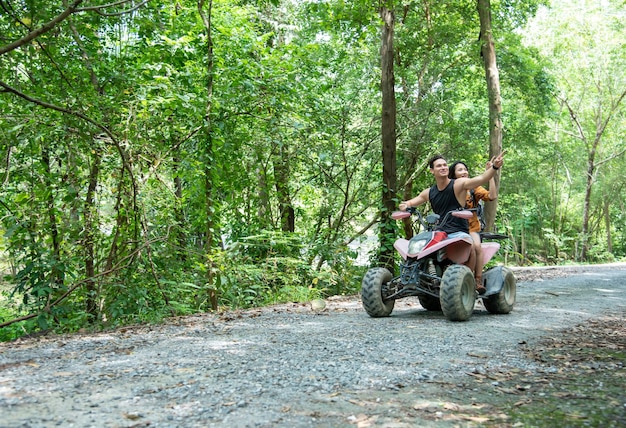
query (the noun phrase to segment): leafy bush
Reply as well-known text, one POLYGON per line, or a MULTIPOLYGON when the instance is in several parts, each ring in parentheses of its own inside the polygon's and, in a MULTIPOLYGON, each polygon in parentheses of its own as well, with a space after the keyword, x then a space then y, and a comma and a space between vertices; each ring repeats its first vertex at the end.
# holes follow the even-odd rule
POLYGON ((244 308, 291 301, 301 302, 323 297, 333 294, 341 294, 344 290, 354 291, 353 287, 344 284, 353 284, 356 275, 347 258, 341 251, 337 252, 333 260, 325 262, 318 270, 309 261, 300 235, 281 232, 265 231, 257 235, 244 238, 232 245, 217 257, 219 268, 218 294, 221 305, 244 308))

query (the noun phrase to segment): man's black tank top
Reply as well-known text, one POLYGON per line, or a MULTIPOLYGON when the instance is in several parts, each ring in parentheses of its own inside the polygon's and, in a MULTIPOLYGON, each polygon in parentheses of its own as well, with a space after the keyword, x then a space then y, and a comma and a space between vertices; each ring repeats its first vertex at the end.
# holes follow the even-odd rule
MULTIPOLYGON (((441 220, 443 220, 447 212, 457 210, 463 208, 458 202, 454 193, 454 179, 452 179, 444 190, 439 191, 436 184, 431 187, 429 193, 429 200, 432 208, 435 213, 440 215, 441 220)), ((469 233, 469 224, 467 220, 455 217, 449 216, 445 224, 440 225, 439 229, 448 233, 461 232, 469 233)))

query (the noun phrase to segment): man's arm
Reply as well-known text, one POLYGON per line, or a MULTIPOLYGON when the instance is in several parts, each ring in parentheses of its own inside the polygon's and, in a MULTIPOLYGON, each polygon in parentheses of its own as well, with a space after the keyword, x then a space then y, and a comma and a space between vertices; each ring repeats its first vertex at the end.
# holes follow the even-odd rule
POLYGON ((409 207, 415 207, 423 204, 429 201, 429 194, 430 188, 424 190, 417 196, 407 201, 404 201, 399 204, 399 209, 404 211, 409 207))

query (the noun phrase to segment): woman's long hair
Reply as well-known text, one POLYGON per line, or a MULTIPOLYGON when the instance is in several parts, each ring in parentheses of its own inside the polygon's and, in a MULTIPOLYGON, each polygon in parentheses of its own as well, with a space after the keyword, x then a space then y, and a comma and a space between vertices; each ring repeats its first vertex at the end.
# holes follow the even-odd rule
POLYGON ((457 178, 455 172, 456 166, 458 166, 460 164, 464 165, 468 171, 469 173, 469 170, 467 166, 468 165, 461 161, 455 161, 449 168, 449 173, 448 177, 451 179, 455 179, 457 178))

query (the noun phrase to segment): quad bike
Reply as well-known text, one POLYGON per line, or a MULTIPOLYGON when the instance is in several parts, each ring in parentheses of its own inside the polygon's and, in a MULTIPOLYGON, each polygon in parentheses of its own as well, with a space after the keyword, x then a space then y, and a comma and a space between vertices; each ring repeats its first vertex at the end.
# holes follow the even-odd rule
MULTIPOLYGON (((400 275, 394 278, 387 268, 373 268, 368 270, 362 281, 361 298, 364 309, 372 317, 385 317, 391 314, 396 300, 410 296, 417 296, 422 306, 428 311, 441 311, 450 321, 465 321, 471 317, 476 299, 481 299, 488 312, 495 314, 508 314, 513 308, 516 297, 516 279, 510 270, 502 266, 493 267, 483 272, 483 279, 486 290, 483 294, 478 294, 473 272, 470 268, 463 264, 469 260, 473 240, 466 234, 448 234, 440 229, 451 216, 469 219, 473 214, 469 209, 448 212, 440 222, 440 215, 430 214, 425 218, 412 206, 408 211, 396 211, 391 216, 396 220, 409 217, 414 213, 418 217, 413 223, 416 235, 409 240, 400 238, 395 241, 394 246, 401 256, 400 275), (418 233, 421 226, 425 232, 418 233)), ((484 266, 500 248, 499 242, 482 242, 484 266)), ((484 234, 484 239, 503 239, 507 236, 494 234, 484 234)))

